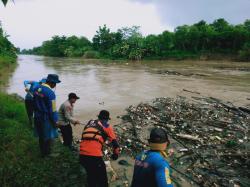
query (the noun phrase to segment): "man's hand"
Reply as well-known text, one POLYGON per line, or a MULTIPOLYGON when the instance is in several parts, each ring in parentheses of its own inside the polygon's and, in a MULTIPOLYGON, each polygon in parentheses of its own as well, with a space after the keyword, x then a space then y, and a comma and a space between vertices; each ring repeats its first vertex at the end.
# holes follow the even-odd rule
POLYGON ((168 150, 168 156, 172 156, 174 153, 175 152, 173 148, 172 148, 168 150))
POLYGON ((112 160, 117 160, 119 156, 119 155, 116 154, 112 154, 111 157, 112 160))
POLYGON ((73 125, 74 125, 74 126, 78 124, 78 125, 82 123, 78 120, 77 119, 73 125))
POLYGON ((119 156, 120 152, 120 148, 118 147, 113 150, 113 154, 111 156, 112 160, 117 160, 119 156))
POLYGON ((58 121, 55 123, 55 127, 57 128, 61 126, 62 126, 62 122, 58 121))

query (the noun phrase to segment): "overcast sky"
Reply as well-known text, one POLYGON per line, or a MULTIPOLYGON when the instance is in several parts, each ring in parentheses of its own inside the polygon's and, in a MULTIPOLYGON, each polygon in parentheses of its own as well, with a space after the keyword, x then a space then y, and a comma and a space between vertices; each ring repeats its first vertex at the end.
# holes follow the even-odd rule
POLYGON ((144 35, 151 34, 158 34, 165 30, 172 30, 177 26, 185 24, 192 24, 201 20, 204 20, 210 23, 216 19, 223 17, 229 22, 234 24, 243 23, 246 19, 250 19, 250 0, 15 0, 15 3, 10 2, 5 9, 3 5, 0 5, 0 20, 5 31, 10 35, 9 39, 18 47, 22 48, 30 48, 41 45, 42 42, 49 39, 54 35, 62 35, 71 36, 69 35, 86 36, 91 40, 99 26, 106 24, 112 31, 116 31, 118 28, 136 25, 141 26, 141 30, 144 35))

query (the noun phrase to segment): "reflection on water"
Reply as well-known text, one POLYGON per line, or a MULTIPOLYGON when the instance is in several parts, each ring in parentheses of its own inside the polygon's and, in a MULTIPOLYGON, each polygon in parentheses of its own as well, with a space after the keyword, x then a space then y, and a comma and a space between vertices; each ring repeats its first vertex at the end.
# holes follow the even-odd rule
POLYGON ((236 90, 230 89, 221 85, 216 86, 211 84, 204 78, 187 77, 183 76, 165 75, 152 73, 163 68, 167 65, 165 64, 149 65, 134 63, 111 64, 107 63, 93 62, 92 63, 84 62, 80 59, 54 58, 20 55, 18 59, 19 65, 10 81, 7 91, 10 93, 17 93, 23 96, 25 95, 23 83, 24 80, 39 80, 51 73, 57 73, 62 81, 56 88, 57 102, 58 107, 67 97, 68 93, 75 92, 82 98, 77 101, 75 108, 76 116, 85 121, 91 118, 95 118, 98 111, 104 108, 110 110, 113 118, 112 122, 117 122, 116 116, 124 113, 125 108, 132 104, 138 104, 139 102, 148 101, 156 97, 169 96, 174 97, 178 95, 183 95, 183 89, 195 90, 207 95, 218 96, 223 99, 227 99, 238 98, 238 94, 236 90))

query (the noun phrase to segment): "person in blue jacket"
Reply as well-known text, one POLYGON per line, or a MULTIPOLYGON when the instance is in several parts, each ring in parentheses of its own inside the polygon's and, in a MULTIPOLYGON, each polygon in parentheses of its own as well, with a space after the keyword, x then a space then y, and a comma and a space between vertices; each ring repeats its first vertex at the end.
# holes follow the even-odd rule
POLYGON ((160 128, 155 128, 151 130, 149 142, 150 150, 146 151, 143 152, 143 153, 136 157, 133 176, 132 183, 131 187, 173 187, 170 176, 170 168, 169 164, 166 160, 166 155, 165 151, 168 145, 170 144, 166 131, 160 128))
POLYGON ((54 92, 52 89, 56 87, 56 83, 57 84, 61 82, 59 79, 58 75, 54 74, 49 74, 46 79, 46 83, 40 85, 35 88, 33 97, 34 107, 34 121, 35 133, 39 138, 39 144, 42 157, 48 156, 50 153, 51 145, 54 138, 58 137, 57 127, 58 125, 58 116, 56 108, 56 97, 54 92))
POLYGON ((26 80, 22 83, 24 83, 25 91, 28 93, 25 96, 24 103, 25 101, 25 106, 29 121, 30 127, 32 127, 33 123, 34 110, 33 103, 33 97, 35 88, 41 84, 46 82, 46 78, 44 78, 39 81, 40 82, 34 81, 30 81, 26 80))

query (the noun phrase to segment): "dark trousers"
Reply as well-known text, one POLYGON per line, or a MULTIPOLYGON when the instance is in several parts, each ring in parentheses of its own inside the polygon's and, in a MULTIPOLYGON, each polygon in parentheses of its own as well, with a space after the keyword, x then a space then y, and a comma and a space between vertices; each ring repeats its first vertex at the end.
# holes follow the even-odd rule
POLYGON ((31 100, 25 100, 25 106, 29 121, 30 126, 32 127, 33 121, 33 116, 34 112, 33 101, 31 100))
POLYGON ((61 133, 62 133, 63 141, 64 142, 63 145, 70 147, 72 146, 73 135, 72 134, 72 128, 70 124, 69 125, 63 126, 60 127, 61 133))
POLYGON ((36 117, 34 120, 34 124, 38 134, 39 140, 39 146, 42 157, 48 156, 50 154, 51 150, 52 139, 49 139, 45 140, 44 136, 43 121, 40 119, 36 119, 36 117))
POLYGON ((85 169, 87 173, 87 179, 88 187, 108 187, 108 180, 107 176, 106 167, 102 157, 80 155, 80 163, 85 169))

